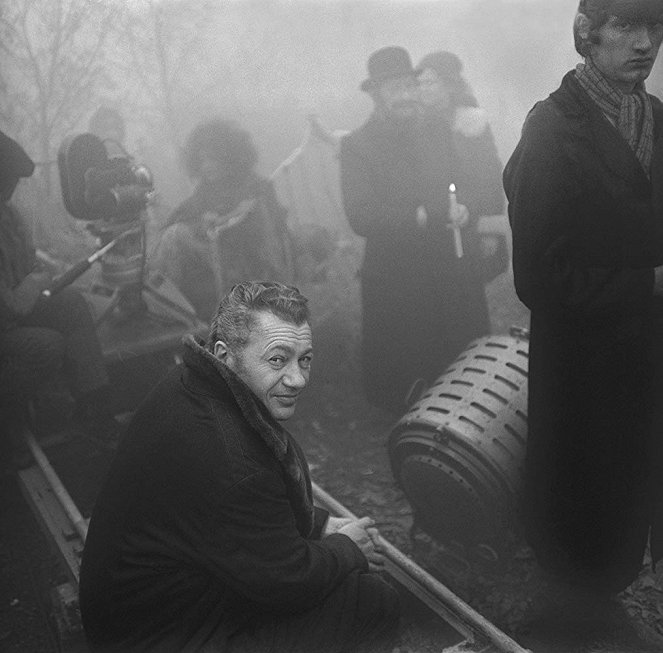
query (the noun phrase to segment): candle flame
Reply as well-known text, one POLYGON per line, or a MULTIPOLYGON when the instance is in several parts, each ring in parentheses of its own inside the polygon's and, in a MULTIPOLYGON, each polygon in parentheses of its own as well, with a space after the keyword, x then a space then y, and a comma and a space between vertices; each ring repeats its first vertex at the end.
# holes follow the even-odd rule
POLYGON ((454 183, 451 183, 449 187, 449 192, 451 193, 455 193, 456 191, 456 187, 454 183))

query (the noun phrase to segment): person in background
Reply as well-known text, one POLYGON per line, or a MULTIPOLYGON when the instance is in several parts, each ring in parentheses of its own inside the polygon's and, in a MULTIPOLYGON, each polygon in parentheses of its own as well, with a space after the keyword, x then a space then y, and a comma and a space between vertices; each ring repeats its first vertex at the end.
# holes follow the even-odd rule
POLYGON ((53 272, 37 258, 29 228, 10 199, 20 179, 30 177, 34 170, 34 164, 23 148, 14 140, 0 131, 0 402, 2 409, 2 426, 14 441, 16 463, 27 464, 30 460, 20 448, 19 430, 26 424, 28 400, 34 398, 44 382, 63 371, 76 404, 72 426, 103 443, 114 446, 121 430, 120 425, 106 409, 106 395, 109 381, 91 312, 83 296, 73 288, 67 287, 51 297, 44 297, 41 292, 51 286, 53 272))
POLYGON ((119 111, 106 105, 101 105, 90 118, 88 124, 88 131, 102 140, 107 147, 110 157, 117 156, 125 156, 124 147, 126 136, 126 126, 123 118, 119 111))
MULTIPOLYGON (((441 123, 450 127, 457 164, 467 187, 466 199, 471 218, 502 214, 506 208, 502 180, 503 166, 498 153, 486 111, 480 107, 470 86, 463 76, 462 62, 455 54, 445 51, 436 51, 424 56, 418 65, 422 101, 426 109, 427 120, 432 128, 441 123)), ((487 244, 485 249, 493 249, 487 244)))
POLYGON ((384 564, 371 519, 337 519, 313 505, 308 467, 302 449, 282 424, 294 415, 298 399, 308 384, 312 358, 312 340, 307 301, 296 288, 275 282, 244 282, 237 285, 221 300, 206 343, 187 337, 183 362, 144 401, 133 417, 95 505, 83 556, 80 580, 80 603, 83 623, 92 651, 195 651, 251 653, 392 651, 400 612, 396 592, 378 574, 384 564))
POLYGON ((420 71, 413 68, 408 52, 401 47, 389 46, 374 52, 368 59, 368 77, 360 87, 372 97, 374 108, 366 123, 341 139, 340 153, 341 187, 345 211, 353 231, 367 240, 361 272, 363 382, 368 401, 393 413, 403 412, 412 386, 420 379, 431 384, 472 339, 488 332, 489 326, 483 286, 473 260, 476 240, 466 204, 477 190, 470 188, 457 164, 449 125, 441 121, 432 130, 424 117, 418 78, 420 71))
POLYGON ((503 173, 513 237, 513 267, 517 295, 531 310, 528 393, 528 437, 522 494, 525 531, 538 560, 573 612, 604 605, 638 576, 649 540, 654 563, 663 556, 663 534, 659 516, 652 515, 652 484, 661 488, 661 477, 653 479, 651 463, 661 442, 651 439, 652 315, 654 268, 663 264, 663 223, 660 203, 655 203, 663 181, 663 104, 645 91, 645 82, 657 57, 663 37, 663 2, 659 0, 580 0, 573 28, 575 46, 584 61, 565 75, 559 88, 532 108, 526 119, 520 140, 503 173))
POLYGON ((446 51, 435 51, 424 56, 418 65, 421 98, 426 110, 425 129, 442 130, 445 138, 451 137, 457 181, 456 185, 463 188, 463 201, 469 211, 469 223, 464 227, 463 238, 467 240, 468 256, 476 269, 465 277, 468 301, 473 307, 469 307, 466 323, 474 325, 474 333, 484 335, 490 332, 486 299, 483 286, 508 269, 509 260, 508 244, 504 235, 480 229, 480 219, 484 216, 502 215, 506 207, 502 181, 503 166, 498 153, 486 111, 479 106, 473 91, 463 75, 463 64, 456 54, 446 51))
POLYGON ((151 259, 152 264, 174 283, 190 301, 202 319, 210 319, 221 295, 240 280, 250 278, 266 278, 289 281, 294 277, 291 244, 286 222, 286 210, 279 204, 271 182, 255 173, 257 154, 249 133, 233 122, 215 119, 198 125, 189 135, 184 149, 186 170, 197 185, 192 195, 176 208, 166 221, 151 259))

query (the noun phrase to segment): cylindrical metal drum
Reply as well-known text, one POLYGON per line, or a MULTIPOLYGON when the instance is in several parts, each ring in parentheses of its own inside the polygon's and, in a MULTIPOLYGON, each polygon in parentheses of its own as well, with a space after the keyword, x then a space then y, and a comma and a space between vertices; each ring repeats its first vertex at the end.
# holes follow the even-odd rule
POLYGON ((393 473, 413 507, 417 525, 441 541, 453 541, 468 545, 493 543, 512 516, 520 486, 527 433, 527 396, 528 340, 522 332, 514 330, 510 336, 489 336, 474 340, 396 424, 390 435, 389 450, 393 473))

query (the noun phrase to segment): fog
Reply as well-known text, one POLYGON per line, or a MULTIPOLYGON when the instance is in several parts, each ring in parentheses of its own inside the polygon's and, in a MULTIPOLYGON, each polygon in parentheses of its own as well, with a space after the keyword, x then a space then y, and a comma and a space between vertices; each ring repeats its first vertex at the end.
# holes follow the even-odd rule
MULTIPOLYGON (((557 87, 564 73, 580 60, 573 47, 572 24, 578 0, 308 0, 136 0, 117 4, 117 12, 134 12, 126 24, 109 20, 102 58, 89 66, 90 83, 75 92, 76 103, 65 107, 57 86, 70 84, 72 61, 56 72, 48 94, 37 88, 43 81, 43 70, 36 74, 16 53, 19 46, 6 37, 3 46, 9 54, 0 76, 4 96, 0 114, 0 127, 21 140, 36 160, 53 168, 58 146, 68 132, 85 130, 88 118, 101 103, 119 108, 129 125, 128 148, 152 168, 164 207, 174 207, 192 188, 181 167, 177 152, 193 125, 212 115, 237 120, 252 133, 260 154, 259 170, 267 175, 298 146, 306 132, 306 115, 315 110, 328 128, 350 130, 363 122, 372 108, 368 96, 359 89, 370 53, 388 44, 407 47, 415 64, 430 51, 444 49, 455 52, 464 63, 464 73, 482 107, 487 110, 502 160, 506 161, 516 144, 527 110, 557 87), (37 129, 39 116, 51 120, 37 129)), ((41 11, 31 28, 37 56, 48 59, 52 28, 46 29, 51 12, 41 11)), ((12 12, 35 4, 22 0, 9 0, 0 11, 0 20, 12 21, 12 12)), ((86 3, 81 0, 49 0, 44 7, 80 5, 86 13, 94 6, 114 3, 86 3)), ((657 94, 663 87, 659 61, 650 80, 649 89, 657 94)), ((90 13, 89 31, 104 25, 90 13)))

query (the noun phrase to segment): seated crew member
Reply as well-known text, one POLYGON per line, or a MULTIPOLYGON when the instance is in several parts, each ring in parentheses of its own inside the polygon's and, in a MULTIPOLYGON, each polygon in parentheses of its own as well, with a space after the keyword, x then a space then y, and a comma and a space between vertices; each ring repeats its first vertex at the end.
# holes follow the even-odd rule
MULTIPOLYGON (((3 418, 2 426, 18 444, 17 433, 25 419, 27 400, 37 392, 41 384, 63 371, 77 405, 73 425, 108 445, 113 445, 120 431, 119 425, 106 410, 105 401, 108 377, 91 313, 83 296, 69 286, 50 298, 43 297, 42 292, 51 285, 53 274, 38 261, 29 231, 10 199, 20 179, 31 176, 34 170, 34 163, 17 142, 0 132, 0 406, 3 418)), ((30 459, 21 454, 15 462, 28 463, 30 459)))
POLYGON ((271 181, 258 175, 255 169, 258 156, 250 134, 234 122, 215 119, 197 125, 188 136, 184 149, 187 172, 197 183, 194 192, 175 209, 166 221, 152 256, 152 264, 174 283, 190 302, 203 320, 211 319, 220 298, 236 283, 244 279, 269 278, 291 283, 293 277, 292 246, 286 222, 286 210, 279 204, 271 181))
POLYGON ((91 520, 82 562, 79 602, 87 638, 93 651, 136 651, 335 652, 392 650, 399 614, 397 594, 378 574, 384 559, 375 544, 377 534, 369 518, 354 520, 335 518, 312 504, 309 474, 303 451, 281 423, 293 416, 298 397, 308 383, 313 349, 307 302, 297 289, 275 282, 244 282, 237 285, 221 300, 206 345, 187 336, 183 363, 146 398, 133 417, 97 501, 91 520))

